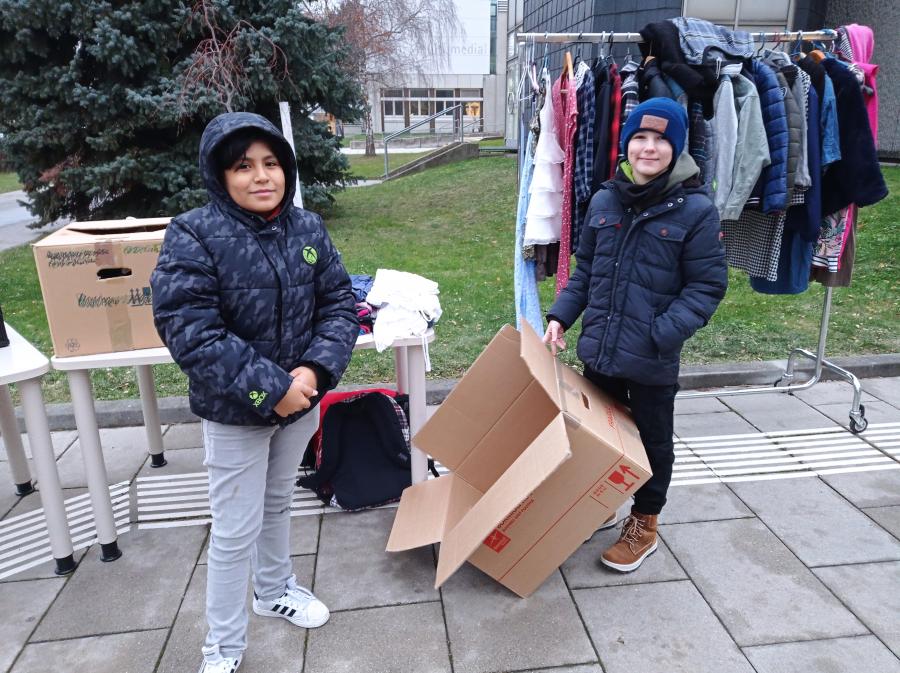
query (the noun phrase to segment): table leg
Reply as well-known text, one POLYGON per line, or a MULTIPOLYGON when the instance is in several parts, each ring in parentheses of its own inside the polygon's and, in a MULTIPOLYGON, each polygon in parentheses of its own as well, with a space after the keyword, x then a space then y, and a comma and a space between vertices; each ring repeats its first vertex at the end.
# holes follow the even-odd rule
POLYGON ((74 559, 72 542, 68 527, 62 490, 54 454, 49 426, 41 390, 40 379, 21 380, 17 385, 22 397, 22 405, 31 447, 40 496, 46 521, 52 553, 56 563, 56 575, 64 575, 73 572, 76 565, 74 559))
POLYGON ((408 351, 407 346, 398 346, 393 349, 395 362, 395 378, 398 392, 402 394, 408 394, 409 388, 408 351))
POLYGON ((155 468, 164 467, 167 463, 165 458, 160 420, 152 365, 139 365, 134 367, 136 371, 145 427, 151 459, 151 467, 155 468))
POLYGON ((107 476, 95 413, 89 370, 73 370, 67 372, 73 407, 88 487, 90 494, 98 540, 101 546, 101 561, 114 561, 122 555, 117 544, 117 535, 107 476))
POLYGON ((31 480, 31 476, 24 448, 19 431, 12 400, 7 385, 0 385, 0 429, 6 450, 10 469, 16 489, 17 495, 22 496, 28 495, 34 491, 31 480))
MULTIPOLYGON (((409 420, 411 438, 415 435, 424 424, 426 420, 426 388, 424 351, 422 346, 410 346, 403 348, 406 352, 406 371, 408 388, 410 416, 409 420)), ((425 480, 427 473, 427 458, 426 454, 412 445, 411 456, 412 483, 417 483, 425 480)))

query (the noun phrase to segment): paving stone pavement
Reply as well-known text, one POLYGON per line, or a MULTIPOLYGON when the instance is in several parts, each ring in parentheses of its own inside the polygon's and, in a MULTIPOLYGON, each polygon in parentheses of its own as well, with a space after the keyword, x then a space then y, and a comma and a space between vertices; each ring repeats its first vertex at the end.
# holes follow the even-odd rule
MULTIPOLYGON (((383 552, 395 510, 388 508, 351 514, 322 510, 318 502, 299 493, 293 507, 291 552, 298 581, 312 588, 333 610, 329 624, 309 632, 280 621, 249 614, 249 644, 240 673, 900 673, 900 377, 863 380, 869 429, 857 438, 846 430, 852 389, 839 381, 820 384, 795 396, 769 395, 682 400, 676 404, 676 435, 679 440, 675 477, 661 518, 659 549, 636 572, 620 575, 599 565, 599 553, 616 538, 616 530, 598 531, 527 599, 520 599, 470 565, 465 565, 439 589, 433 588, 437 546, 396 554, 383 552)), ((75 553, 79 568, 68 577, 55 577, 51 561, 25 561, 41 519, 39 495, 15 497, 5 457, 0 451, 0 673, 195 673, 205 632, 204 604, 208 537, 202 443, 197 423, 165 427, 166 468, 150 469, 142 427, 101 430, 110 483, 126 482, 127 520, 120 536, 122 559, 103 564, 89 535, 75 553)), ((52 436, 67 503, 90 519, 77 432, 61 431, 52 436)))

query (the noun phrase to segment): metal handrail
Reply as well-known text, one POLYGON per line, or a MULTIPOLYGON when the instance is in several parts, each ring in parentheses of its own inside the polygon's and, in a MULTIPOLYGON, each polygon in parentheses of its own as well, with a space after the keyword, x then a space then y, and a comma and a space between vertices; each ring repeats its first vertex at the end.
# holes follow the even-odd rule
POLYGON ((383 137, 382 141, 383 145, 385 166, 384 177, 387 178, 389 171, 388 142, 408 132, 437 118, 453 112, 460 111, 459 118, 459 128, 460 142, 463 142, 464 134, 462 116, 461 112, 463 107, 463 104, 457 104, 433 114, 399 131, 383 137))

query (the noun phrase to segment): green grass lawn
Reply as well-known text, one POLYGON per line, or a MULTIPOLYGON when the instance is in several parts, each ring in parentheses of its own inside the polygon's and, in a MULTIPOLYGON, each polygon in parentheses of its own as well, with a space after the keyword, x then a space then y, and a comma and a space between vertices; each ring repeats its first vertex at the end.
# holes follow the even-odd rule
MULTIPOLYGON (((380 185, 342 191, 326 222, 350 272, 374 274, 379 267, 415 272, 439 282, 444 313, 437 327, 437 339, 431 347, 432 378, 458 378, 503 324, 514 322, 512 277, 515 194, 515 158, 490 157, 448 165, 380 185)), ((900 351, 900 238, 895 231, 900 215, 900 168, 884 168, 891 194, 884 202, 861 212, 853 287, 835 289, 827 352, 831 356, 900 351)), ((744 275, 732 271, 729 293, 711 322, 685 347, 685 363, 784 359, 792 346, 815 349, 824 291, 817 283, 801 296, 770 296, 753 293, 744 275)), ((27 246, 0 253, 0 300, 7 320, 46 353, 52 352, 31 251, 27 246)), ((394 359, 391 354, 366 351, 355 354, 344 383, 371 383, 391 380, 394 359)), ((137 396, 136 380, 131 369, 97 370, 93 377, 98 400, 137 396)), ((159 396, 185 394, 185 380, 174 366, 156 367, 159 396)), ((65 401, 69 394, 62 375, 53 372, 46 378, 45 393, 48 401, 65 401)), ((573 365, 577 327, 572 330, 564 360, 573 365)), ((552 280, 541 285, 542 305, 548 307, 553 291, 552 280)))
POLYGON ((15 173, 6 173, 0 172, 0 193, 3 193, 20 190, 22 188, 19 182, 18 177, 15 173))
POLYGON ((482 147, 504 147, 506 143, 505 138, 490 138, 479 141, 479 145, 482 147))
MULTIPOLYGON (((384 155, 380 151, 376 156, 370 157, 363 155, 347 155, 350 165, 352 176, 363 179, 378 179, 384 177, 384 155)), ((394 170, 414 160, 429 154, 432 150, 413 153, 393 153, 389 151, 388 157, 390 170, 394 170)))

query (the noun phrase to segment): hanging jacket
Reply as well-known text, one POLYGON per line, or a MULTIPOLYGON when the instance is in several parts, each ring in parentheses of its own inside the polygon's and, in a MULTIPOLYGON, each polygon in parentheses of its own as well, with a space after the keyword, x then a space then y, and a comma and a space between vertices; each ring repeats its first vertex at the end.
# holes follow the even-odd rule
POLYGON ((807 114, 806 94, 803 88, 802 78, 798 77, 799 68, 791 62, 790 57, 784 52, 777 50, 763 49, 762 54, 764 62, 771 67, 779 78, 779 83, 786 88, 785 100, 790 134, 789 158, 792 152, 796 151, 796 170, 791 170, 790 166, 795 162, 789 162, 789 172, 794 175, 794 179, 788 181, 789 190, 796 186, 808 187, 810 183, 807 163, 807 138, 806 134, 807 114), (792 146, 795 142, 799 143, 795 151, 792 146))
POLYGON ((190 409, 201 418, 233 425, 287 425, 311 410, 325 392, 336 385, 349 362, 359 329, 350 279, 318 215, 292 205, 297 172, 293 151, 275 126, 258 114, 229 112, 214 119, 203 132, 200 147, 200 170, 211 201, 208 205, 176 216, 167 228, 157 265, 151 276, 154 319, 157 330, 176 362, 189 378, 190 409), (230 197, 213 164, 213 151, 230 134, 248 127, 259 131, 292 160, 284 167, 286 192, 278 215, 270 220, 240 208, 230 197), (310 365, 318 374, 318 393, 311 408, 281 420, 273 410, 291 385, 290 371, 302 364, 310 365))
POLYGON ((674 95, 663 79, 658 60, 654 57, 650 56, 645 59, 639 71, 638 75, 640 86, 640 100, 645 100, 656 97, 661 97, 675 99, 674 95))
MULTIPOLYGON (((742 75, 735 75, 732 79, 735 106, 738 118, 737 129, 737 136, 733 141, 735 146, 734 165, 731 182, 731 190, 726 197, 721 208, 721 219, 726 220, 737 220, 762 172, 771 162, 758 92, 752 82, 742 75)), ((721 144, 730 142, 728 138, 717 138, 717 143, 721 144)))
POLYGON ((874 47, 874 33, 870 27, 857 24, 851 24, 844 27, 847 33, 853 53, 853 62, 862 69, 865 79, 864 99, 866 106, 873 138, 877 148, 878 140, 878 110, 877 75, 879 66, 871 63, 874 47))
POLYGON ((828 216, 853 203, 860 207, 872 205, 885 197, 888 192, 882 175, 862 93, 855 77, 845 65, 832 58, 826 58, 823 64, 835 87, 837 112, 839 119, 840 145, 841 159, 830 167, 823 179, 822 215, 828 216))
POLYGON ((685 187, 683 182, 699 173, 690 155, 682 153, 672 171, 664 199, 642 212, 626 211, 609 182, 593 197, 577 254, 577 266, 569 282, 548 313, 548 318, 558 320, 567 330, 583 312, 581 334, 577 347, 577 355, 589 368, 608 376, 621 377, 652 385, 671 385, 677 381, 682 344, 709 320, 727 290, 727 271, 717 212, 703 189, 685 187))
POLYGON ((776 77, 784 93, 784 101, 788 128, 787 177, 787 185, 789 192, 793 191, 796 179, 801 150, 801 135, 803 131, 803 125, 801 121, 803 114, 798 106, 785 77, 779 72, 775 72, 776 77))
POLYGON ((718 59, 727 59, 732 57, 740 59, 750 59, 753 55, 753 39, 747 31, 732 30, 705 20, 687 17, 676 17, 669 20, 677 27, 682 51, 688 64, 697 65, 714 63, 718 59))
POLYGON ((712 131, 719 142, 717 145, 714 186, 714 203, 722 217, 725 204, 731 192, 737 146, 738 126, 738 116, 734 98, 732 76, 740 73, 740 66, 733 65, 722 68, 721 80, 713 101, 714 115, 711 121, 712 131))
POLYGON ((789 137, 786 111, 783 92, 773 71, 758 59, 751 59, 751 74, 759 94, 763 120, 765 127, 771 163, 764 168, 759 182, 754 190, 754 195, 758 194, 761 199, 761 210, 766 213, 786 210, 788 193, 787 172, 788 149, 789 137))
POLYGON ((593 136, 594 148, 593 173, 591 187, 591 195, 596 192, 606 180, 610 170, 609 158, 610 154, 610 135, 609 131, 611 123, 612 113, 610 106, 612 94, 612 82, 608 66, 601 59, 592 68, 595 80, 595 111, 593 136))

